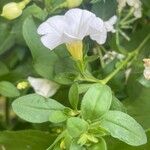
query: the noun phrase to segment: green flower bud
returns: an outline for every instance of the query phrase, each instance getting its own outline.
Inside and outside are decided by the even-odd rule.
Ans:
[[[9,20],[12,20],[18,17],[22,14],[22,11],[25,7],[30,1],[31,0],[25,0],[24,1],[17,3],[15,2],[11,2],[5,5],[3,8],[1,16]]]
[[[67,4],[68,8],[72,8],[80,6],[83,0],[66,0],[67,2]]]

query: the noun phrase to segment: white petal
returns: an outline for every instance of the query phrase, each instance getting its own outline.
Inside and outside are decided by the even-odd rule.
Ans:
[[[114,16],[112,17],[107,21],[106,20],[105,25],[107,32],[113,32],[114,34],[115,30],[113,25],[117,22],[117,16]]]
[[[53,49],[58,46],[64,42],[62,37],[63,35],[64,29],[66,25],[65,21],[63,16],[55,16],[50,18],[45,22],[40,25],[37,31],[38,31],[38,34],[42,35],[41,40],[43,44],[43,45],[52,50]]]
[[[142,16],[142,10],[140,9],[135,9],[134,14],[135,17],[137,18],[141,18]]]
[[[107,34],[106,28],[105,28],[103,20],[99,19],[101,18],[96,17],[93,19],[93,23],[92,21],[90,25],[90,31],[89,29],[91,39],[97,41],[97,43],[102,44],[104,44],[106,42]]]
[[[85,10],[79,9],[75,8],[77,9],[72,9],[68,11],[65,15],[66,21],[68,25],[68,26],[65,31],[65,33],[71,36],[76,37],[76,39],[81,40],[86,36],[88,35],[89,25],[89,24],[93,17],[95,17],[95,15],[94,14],[90,12]]]
[[[42,40],[43,45],[51,50],[52,50],[58,46],[62,44],[63,44],[63,42],[62,37],[58,36],[57,33],[53,32],[55,33],[48,34],[41,37],[41,42]]]
[[[105,31],[101,32],[100,32],[96,34],[92,34],[90,35],[91,39],[96,41],[96,42],[100,44],[104,44],[106,42],[107,36],[107,32]],[[104,30],[105,30],[105,29],[104,28]]]
[[[36,93],[47,98],[53,96],[57,91],[59,87],[59,85],[52,81],[46,79],[38,78],[28,77],[28,80],[31,85]]]

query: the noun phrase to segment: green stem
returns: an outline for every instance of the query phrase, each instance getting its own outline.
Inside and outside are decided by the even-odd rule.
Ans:
[[[121,20],[120,24],[122,24],[131,17],[134,11],[134,9],[132,7],[131,9],[126,16],[126,17]]]
[[[105,66],[105,64],[103,60],[103,57],[101,49],[98,45],[97,48],[100,60],[101,67],[104,68]]]
[[[120,26],[119,28],[120,24],[120,18],[121,14],[118,14],[118,20],[116,24],[116,44],[118,48],[118,51],[123,54],[126,54],[126,52],[122,47],[120,44],[119,34]]]
[[[149,33],[146,37],[138,47],[138,48],[135,50],[139,52],[147,42],[150,38],[150,34]]]
[[[137,20],[137,18],[133,18],[129,20],[122,23],[120,24],[123,25],[128,25],[132,23]]]
[[[102,80],[104,84],[108,83],[122,68],[127,65],[132,58],[135,54],[135,52],[131,52],[133,53],[129,53],[127,58],[119,65],[117,69],[113,71],[113,72],[104,79]]]
[[[128,54],[128,57],[120,64],[116,70],[115,70],[109,75],[104,79],[102,80],[103,84],[105,84],[111,80],[120,70],[130,62],[134,63],[133,62],[132,60],[136,58],[139,52],[146,43],[150,38],[150,34],[149,34],[138,47],[136,50]]]
[[[7,99],[5,99],[5,122],[6,126],[9,126],[9,118],[10,120],[9,115],[10,115],[9,112],[10,114],[9,109],[10,104],[9,106],[9,100]]]

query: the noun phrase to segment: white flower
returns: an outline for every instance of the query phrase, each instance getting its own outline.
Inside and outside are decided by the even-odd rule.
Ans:
[[[110,20],[107,22],[105,22],[101,19],[97,17],[92,13],[86,10],[84,10],[76,8],[77,9],[72,9],[66,12],[67,13],[63,16],[55,16],[50,18],[39,26],[38,30],[38,34],[42,35],[41,36],[41,40],[44,45],[51,50],[64,43],[66,44],[68,49],[72,56],[76,59],[82,59],[82,54],[83,56],[82,50],[83,46],[82,45],[82,41],[84,37],[89,35],[92,39],[97,41],[100,44],[104,44],[106,40],[107,34],[107,32],[114,31],[113,24],[115,24],[114,19]]]
[[[134,9],[134,15],[136,18],[140,18],[142,15],[142,4],[140,0],[117,0],[118,4],[118,8],[120,12],[126,5],[127,4]]]
[[[150,58],[148,59],[143,59],[144,63],[144,68],[145,66],[144,73],[143,72],[145,79],[150,80]]]
[[[114,51],[109,51],[104,55],[103,59],[107,65],[109,63],[116,58],[119,60],[122,60],[126,57],[122,54],[118,53]]]
[[[31,85],[36,93],[42,96],[47,98],[52,96],[56,93],[60,86],[56,83],[52,81],[46,79],[38,78],[28,77],[28,80]]]

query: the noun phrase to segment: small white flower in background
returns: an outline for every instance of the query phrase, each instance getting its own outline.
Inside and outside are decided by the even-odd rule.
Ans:
[[[36,93],[42,96],[47,98],[52,96],[56,93],[60,86],[56,83],[52,81],[45,79],[40,78],[28,77],[28,80],[31,85],[33,88],[35,92]]]
[[[145,79],[150,80],[150,58],[146,59],[143,59],[144,63],[144,68],[145,66],[144,73],[143,72]]]
[[[118,4],[118,7],[119,11],[123,11],[122,10],[126,5],[127,4],[134,9],[134,15],[136,18],[140,18],[142,15],[142,4],[140,0],[117,0]]]
[[[67,47],[68,50],[73,57],[73,58],[78,60],[82,60],[83,56],[83,45],[82,41],[85,36],[90,36],[92,40],[96,40],[98,44],[104,44],[106,41],[107,36],[107,32],[114,32],[114,28],[113,25],[114,25],[116,21],[116,17],[114,17],[106,22],[105,22],[101,19],[97,17],[92,13],[86,10],[76,8],[68,11],[67,11],[65,15],[61,16],[55,16],[50,18],[39,26],[38,30],[38,34],[41,35],[41,40],[44,46],[45,46],[51,50],[52,50],[58,46],[65,43]]]
[[[118,53],[114,51],[109,51],[104,55],[103,59],[107,65],[109,63],[116,58],[119,60],[121,60],[125,58],[126,57],[122,54]]]

